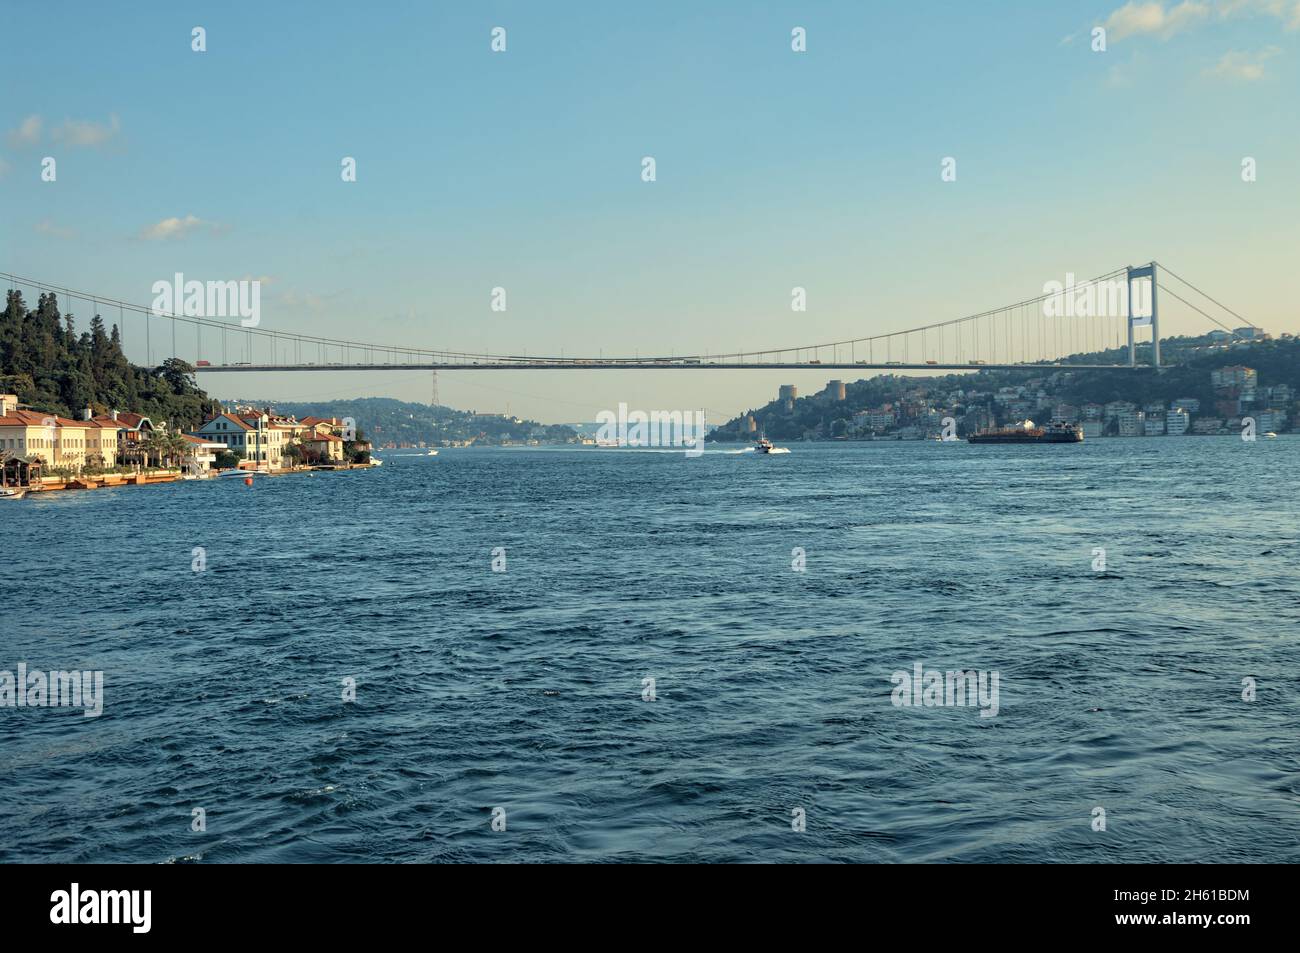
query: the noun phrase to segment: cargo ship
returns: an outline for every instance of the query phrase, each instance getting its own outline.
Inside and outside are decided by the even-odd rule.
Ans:
[[[974,444],[991,444],[1078,443],[1083,441],[1083,432],[1079,425],[1067,423],[1061,420],[1054,420],[1045,427],[1038,427],[1031,421],[1027,420],[1013,427],[994,429],[983,429],[967,437],[968,442]]]

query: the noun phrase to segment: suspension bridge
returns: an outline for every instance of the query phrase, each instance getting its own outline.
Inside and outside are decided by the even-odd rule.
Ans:
[[[1044,368],[1152,370],[1161,367],[1158,300],[1162,293],[1173,297],[1232,335],[1238,332],[1161,282],[1161,272],[1177,280],[1184,294],[1194,293],[1251,327],[1250,322],[1155,261],[1141,267],[1129,266],[1001,307],[957,318],[856,338],[814,344],[732,352],[658,356],[568,356],[482,353],[343,340],[186,313],[173,313],[4,273],[11,289],[57,294],[65,313],[74,313],[77,300],[87,302],[93,314],[116,313],[123,346],[152,366],[166,357],[181,358],[203,375],[218,373],[354,371],[559,370],[947,370]],[[1138,342],[1137,328],[1150,327],[1150,341]],[[1085,356],[1114,355],[1114,361],[1098,363]],[[141,316],[136,328],[128,326],[127,315]],[[1139,345],[1148,359],[1137,361]]]

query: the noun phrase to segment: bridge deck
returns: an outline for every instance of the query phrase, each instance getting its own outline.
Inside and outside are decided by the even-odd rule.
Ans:
[[[594,360],[540,361],[518,360],[491,362],[415,363],[236,364],[206,364],[195,367],[198,372],[381,371],[406,370],[420,371],[489,370],[816,370],[964,371],[985,370],[1096,370],[1100,369],[1151,370],[1151,365],[1038,363],[1022,364],[963,363],[957,364],[941,363],[796,362],[690,363],[667,361]]]

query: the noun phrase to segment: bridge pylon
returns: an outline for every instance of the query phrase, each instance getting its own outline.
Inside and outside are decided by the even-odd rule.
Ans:
[[[1136,356],[1135,327],[1149,325],[1152,329],[1152,367],[1160,367],[1160,343],[1158,323],[1156,264],[1153,260],[1148,265],[1140,267],[1126,266],[1129,361],[1130,366],[1136,366]],[[1133,288],[1134,279],[1150,278],[1151,286],[1151,313],[1149,317],[1135,315],[1133,304],[1134,299]]]

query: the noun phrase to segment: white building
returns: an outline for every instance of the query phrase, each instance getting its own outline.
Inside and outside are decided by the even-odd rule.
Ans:
[[[1267,409],[1257,414],[1257,431],[1265,433],[1282,431],[1286,428],[1287,417],[1284,411],[1273,409]]]
[[[1183,409],[1172,409],[1167,412],[1165,419],[1165,432],[1172,436],[1180,436],[1186,434],[1190,427],[1190,415]]]
[[[216,458],[216,453],[230,449],[225,443],[213,441],[187,434],[182,434],[183,439],[188,443],[190,448],[183,462],[186,470],[201,476],[205,476],[209,473]]]
[[[1242,366],[1229,366],[1211,371],[1211,383],[1213,387],[1222,389],[1237,388],[1254,390],[1257,380],[1257,375],[1254,369]]]
[[[1136,405],[1123,401],[1113,401],[1104,405],[1103,410],[1103,416],[1107,421],[1121,417],[1124,413],[1136,410]]]
[[[1119,435],[1131,437],[1144,435],[1144,420],[1145,416],[1141,411],[1131,410],[1125,410],[1118,415],[1119,427]]]
[[[268,417],[264,414],[255,414],[245,417],[224,413],[204,423],[194,434],[209,441],[223,443],[233,452],[242,455],[243,460],[258,467],[281,469],[283,449],[286,441],[285,430],[271,425]]]

